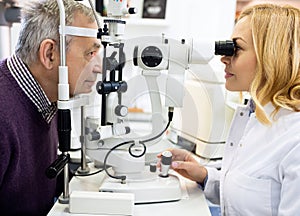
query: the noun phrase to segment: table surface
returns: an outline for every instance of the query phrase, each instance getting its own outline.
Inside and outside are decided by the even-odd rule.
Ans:
[[[180,216],[184,215],[193,216],[199,215],[204,216],[210,216],[211,214],[208,207],[207,202],[202,190],[198,186],[196,183],[185,178],[179,176],[182,188],[182,196],[181,200],[173,202],[158,203],[152,204],[144,204],[134,205],[134,216],[166,216],[164,215]],[[105,175],[104,173],[98,173],[100,174],[90,176],[82,177],[77,176],[72,178],[69,186],[70,192],[77,190],[78,191],[98,191],[100,185]],[[86,216],[89,214],[73,214],[69,213],[69,205],[56,202],[52,209],[48,214],[48,216],[67,216],[72,215],[81,216]],[[94,165],[90,165],[91,169],[93,169]]]

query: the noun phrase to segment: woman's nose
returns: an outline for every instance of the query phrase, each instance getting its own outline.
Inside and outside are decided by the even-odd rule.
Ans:
[[[231,59],[231,57],[229,56],[222,56],[221,58],[221,62],[225,64],[226,65],[228,65],[230,63]]]

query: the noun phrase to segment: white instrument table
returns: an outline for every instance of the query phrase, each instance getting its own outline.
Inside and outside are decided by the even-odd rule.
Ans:
[[[167,215],[178,216],[186,215],[191,216],[211,216],[207,203],[206,199],[202,191],[195,182],[189,180],[182,177],[180,177],[181,184],[183,188],[182,194],[182,198],[180,201],[160,203],[150,204],[139,204],[134,206],[134,216],[163,216]],[[105,174],[106,173],[100,173],[95,175],[83,177],[73,177],[70,182],[70,192],[77,190],[78,191],[98,191],[101,182]],[[52,209],[48,214],[48,216],[68,216],[72,215],[81,216],[86,216],[89,214],[73,214],[69,213],[69,205],[56,202]]]

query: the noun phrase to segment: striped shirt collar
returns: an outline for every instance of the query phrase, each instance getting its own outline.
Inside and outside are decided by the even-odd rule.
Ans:
[[[22,60],[14,54],[7,60],[7,65],[13,77],[14,77],[18,84],[31,101],[32,101],[47,123],[51,123],[50,122],[54,116],[57,110],[57,106],[56,102],[51,103],[44,91],[39,84],[34,78]]]

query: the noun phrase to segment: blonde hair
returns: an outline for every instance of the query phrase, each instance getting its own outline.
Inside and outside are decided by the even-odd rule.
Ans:
[[[257,58],[257,65],[255,77],[250,87],[250,93],[256,105],[256,115],[258,120],[264,124],[271,124],[271,121],[264,111],[263,106],[270,102],[274,105],[275,108],[271,116],[273,120],[281,107],[290,110],[300,112],[300,71],[299,67],[300,55],[300,10],[291,6],[282,6],[270,4],[261,4],[255,5],[243,11],[240,16],[239,20],[245,17],[249,17],[251,21],[251,27],[254,46]]]
[[[52,39],[56,41],[59,48],[59,26],[60,22],[59,9],[57,2],[57,0],[31,0],[26,2],[25,6],[21,9],[21,27],[19,36],[16,47],[15,53],[28,65],[32,63],[36,62],[38,54],[39,47],[41,42],[46,39]],[[94,15],[91,9],[81,3],[77,2],[73,0],[63,0],[64,6],[65,7],[66,25],[72,25],[75,16],[77,12],[83,14],[88,18],[91,23],[95,21]],[[71,38],[71,36],[68,36],[66,42],[67,48]]]

